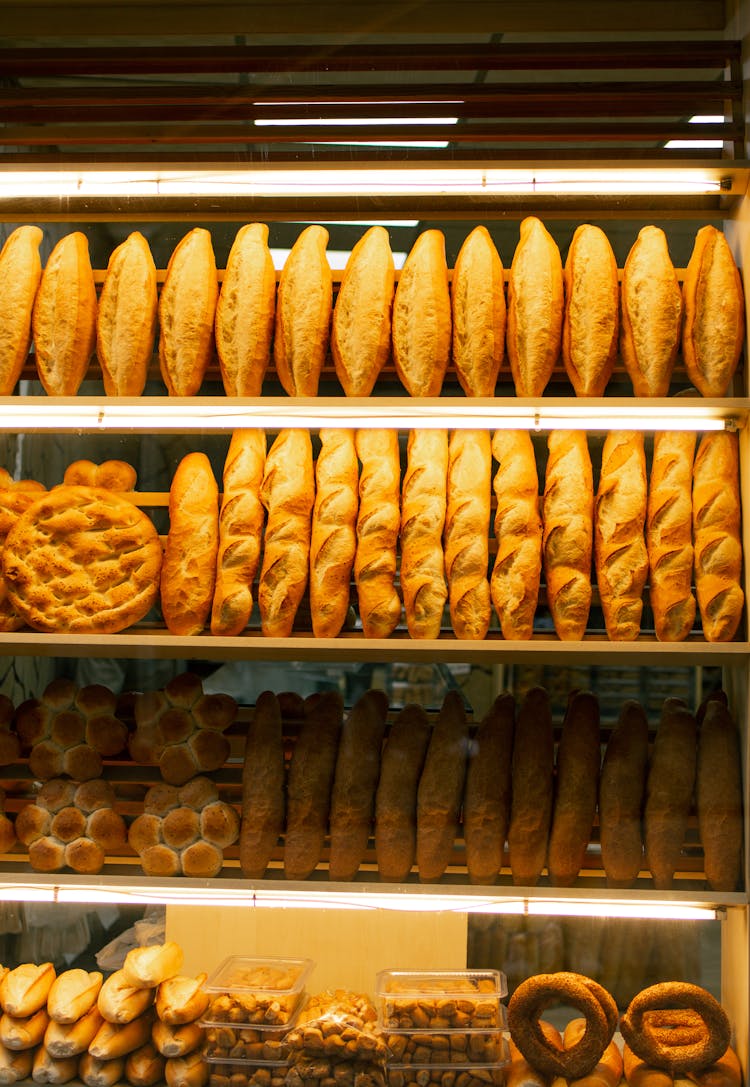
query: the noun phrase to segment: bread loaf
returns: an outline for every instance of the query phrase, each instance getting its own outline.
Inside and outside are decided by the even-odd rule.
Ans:
[[[0,1018],[0,1044],[11,1050],[17,1050],[33,1048],[41,1044],[50,1019],[44,1006],[27,1015],[23,1016],[15,1016],[5,1011]]]
[[[154,994],[151,987],[135,984],[131,979],[131,974],[119,969],[110,974],[104,982],[98,995],[97,1006],[102,1016],[107,1022],[117,1024],[127,1024],[145,1012],[153,1004]]]
[[[648,572],[648,558],[644,536],[647,500],[646,466],[643,433],[638,431],[610,431],[604,443],[599,484],[595,505],[594,557],[600,600],[607,632],[610,640],[634,640],[640,632],[644,589]]]
[[[721,700],[711,699],[707,704],[698,732],[698,741],[695,791],[699,833],[704,855],[704,869],[709,888],[714,891],[735,891],[740,883],[742,866],[743,814],[741,771],[742,759],[738,728],[726,706]]]
[[[735,1050],[730,1046],[720,1058],[711,1065],[701,1071],[689,1072],[687,1078],[702,1087],[742,1087],[743,1079],[743,1074],[739,1059]]]
[[[206,973],[201,973],[194,977],[176,975],[165,979],[158,986],[155,1005],[159,1021],[172,1027],[176,1027],[192,1023],[204,1016],[208,1007],[210,996],[204,989],[207,978]],[[168,1054],[173,1056],[185,1055],[190,1049],[181,1054]]]
[[[157,1018],[152,1027],[152,1042],[164,1057],[173,1057],[184,1056],[198,1048],[204,1040],[204,1030],[197,1021],[176,1025],[170,1025]]]
[[[474,228],[462,244],[455,262],[451,287],[452,317],[452,356],[459,382],[468,397],[493,397],[499,372],[504,358],[506,327],[506,304],[504,290],[504,272],[502,262],[487,228],[481,225]]]
[[[140,396],[144,390],[153,353],[156,333],[158,304],[156,268],[148,242],[139,231],[134,231],[111,253],[99,300],[96,325],[96,348],[106,395],[112,396]]]
[[[448,431],[437,429],[419,429],[409,431],[406,469],[402,483],[400,546],[401,552],[400,577],[407,627],[412,638],[439,638],[445,604],[448,596],[442,540],[445,520],[448,459]]]
[[[169,633],[186,636],[200,633],[204,628],[211,609],[216,572],[219,530],[218,489],[208,457],[204,453],[194,452],[183,457],[173,476],[169,497],[169,529],[165,546],[160,585],[162,613]]]
[[[322,225],[313,224],[303,230],[292,247],[281,273],[278,288],[273,349],[277,375],[285,391],[291,396],[315,396],[329,343],[332,302],[332,276],[326,253],[329,233]]]
[[[251,223],[241,227],[236,235],[229,253],[215,312],[215,340],[225,394],[229,396],[256,397],[261,394],[263,380],[270,358],[276,299],[276,275],[268,241],[268,225],[260,223]]]
[[[538,599],[542,560],[542,525],[540,511],[539,486],[533,445],[528,431],[497,430],[492,437],[492,453],[497,465],[493,482],[496,504],[494,525],[497,550],[491,577],[491,596],[504,638],[524,640],[531,638]]]
[[[362,428],[356,432],[356,451],[361,465],[359,483],[359,508],[356,526],[356,547],[354,570],[360,617],[364,634],[368,638],[384,638],[393,632],[401,617],[401,602],[394,585],[397,562],[396,552],[400,522],[399,496],[400,490],[400,463],[397,431]]]
[[[420,882],[425,883],[439,882],[450,863],[457,835],[465,782],[469,740],[468,724],[462,698],[456,691],[449,691],[445,696],[438,716],[433,727],[417,791],[417,847],[416,856]]]
[[[741,278],[725,235],[713,225],[706,225],[698,230],[683,282],[684,322],[682,333],[683,358],[689,379],[704,397],[719,397],[726,395],[736,369],[743,346],[745,329],[745,307]]]
[[[123,1058],[102,1059],[93,1057],[90,1053],[86,1053],[80,1058],[79,1067],[79,1075],[86,1087],[113,1087],[120,1082],[124,1072],[125,1062]]]
[[[629,1087],[673,1087],[674,1081],[672,1075],[666,1071],[649,1065],[634,1054],[627,1044],[623,1042],[623,1068],[625,1079]]]
[[[132,492],[135,488],[137,477],[136,469],[127,462],[120,460],[108,460],[96,463],[86,459],[82,459],[73,462],[65,469],[63,480],[64,485],[79,485],[101,487],[117,492]]]
[[[315,494],[312,448],[309,432],[301,429],[285,429],[278,434],[267,456],[260,496],[268,515],[264,541],[264,549],[258,593],[262,633],[272,637],[288,637],[291,633],[295,616],[308,582],[311,518]]]
[[[392,333],[393,358],[397,374],[408,393],[416,397],[434,397],[440,394],[450,353],[451,341],[451,310],[444,236],[441,230],[430,229],[422,232],[417,238],[408,255],[401,271],[394,298]]]
[[[551,885],[560,887],[573,886],[584,864],[596,813],[598,786],[601,759],[599,706],[596,696],[586,691],[573,691],[569,697],[556,757],[554,803],[552,815],[547,862]]]
[[[560,353],[564,305],[563,271],[559,248],[540,220],[530,215],[521,222],[519,241],[515,251],[509,275],[506,346],[517,397],[540,397],[549,381]]]
[[[488,431],[456,430],[451,433],[449,444],[446,520],[444,533],[445,567],[448,584],[451,621],[455,635],[460,639],[481,639],[486,636],[491,618],[491,597],[488,577],[489,555],[489,529],[491,502],[491,443]]]
[[[178,942],[169,940],[161,944],[154,944],[132,948],[125,957],[122,969],[124,982],[134,987],[155,988],[167,979],[179,974],[185,954]]]
[[[64,1084],[71,1080],[78,1074],[78,1058],[54,1058],[42,1045],[37,1048],[34,1054],[31,1077],[34,1083],[57,1084]]]
[[[274,849],[284,828],[285,804],[285,757],[281,714],[278,699],[271,691],[259,694],[246,734],[242,778],[242,813],[239,842],[240,865],[244,876],[249,879],[258,879],[263,877]]]
[[[0,1006],[7,1015],[16,1018],[24,1018],[32,1015],[41,1009],[46,1009],[46,1003],[49,992],[56,977],[56,972],[52,963],[47,962],[40,965],[24,963],[6,973],[0,982]]]
[[[89,1056],[100,1061],[109,1061],[120,1058],[137,1049],[149,1040],[155,1015],[150,1007],[146,1012],[125,1024],[118,1024],[105,1021],[90,1044],[88,1051]]]
[[[31,1049],[13,1051],[0,1044],[0,1083],[6,1085],[29,1079],[32,1069],[35,1050]]]
[[[209,1065],[204,1061],[200,1052],[195,1051],[183,1057],[167,1059],[165,1066],[165,1078],[167,1087],[204,1087],[209,1078]]]
[[[375,801],[375,848],[380,881],[387,882],[404,882],[408,877],[416,856],[417,804],[417,790],[431,731],[425,712],[420,706],[409,704],[400,711],[391,727],[383,749],[380,772]]]
[[[704,434],[700,439],[693,468],[692,508],[693,514],[694,568],[697,600],[705,638],[712,642],[732,640],[742,619],[744,604],[744,594],[741,586],[742,548],[740,531],[741,517],[739,486],[739,456],[737,435],[724,431]]]
[[[169,395],[185,397],[196,395],[199,391],[214,349],[214,323],[218,292],[218,282],[211,236],[207,229],[196,227],[187,233],[176,246],[170,258],[159,300],[159,358],[161,374]]]
[[[11,231],[0,251],[0,396],[12,395],[28,356],[32,335],[31,330],[32,312],[42,273],[39,249],[43,236],[42,230],[38,226],[24,225]]]
[[[95,347],[97,298],[86,235],[77,231],[64,236],[55,246],[46,263],[35,298],[32,317],[32,327],[38,377],[49,396],[75,396],[86,373]]]
[[[623,1074],[623,1059],[617,1042],[613,1039],[609,1042],[596,1065],[586,1076],[570,1081],[578,1087],[619,1087]],[[571,1049],[580,1043],[587,1028],[587,1021],[581,1017],[572,1020],[566,1025],[563,1035],[563,1049]]]
[[[156,1049],[152,1043],[148,1042],[138,1049],[129,1054],[125,1063],[125,1078],[132,1087],[149,1087],[164,1080],[165,1070],[165,1059]]]
[[[87,1051],[89,1045],[102,1025],[104,1020],[95,1002],[87,1011],[74,1021],[62,1022],[50,1019],[44,1035],[44,1045],[51,1056],[59,1058],[75,1056]]]
[[[336,637],[344,625],[349,607],[351,576],[356,550],[356,526],[358,507],[358,466],[354,431],[341,429],[321,428],[319,435],[321,444],[315,467],[315,502],[313,507],[310,555],[310,603],[313,633],[317,637]]]
[[[648,493],[646,535],[649,569],[649,596],[657,639],[664,641],[680,641],[687,637],[694,623],[697,604],[692,590],[693,576],[692,504],[691,494],[694,452],[696,439],[694,432],[662,431],[654,434],[653,454]]]
[[[463,805],[463,825],[468,873],[471,884],[490,885],[495,883],[503,865],[503,857],[510,815],[512,754],[515,713],[515,704],[512,694],[502,694],[496,698],[488,712],[481,722],[470,744]]]
[[[693,799],[696,772],[697,750],[697,728],[695,718],[683,701],[676,698],[667,698],[664,702],[648,768],[644,814],[644,834],[646,858],[656,890],[669,890],[673,885],[673,877],[679,866]]]
[[[682,294],[670,256],[665,231],[655,226],[645,226],[641,230],[627,257],[623,270],[621,289],[621,328],[620,343],[622,358],[637,397],[667,397],[681,333],[683,309]]]
[[[619,284],[616,258],[606,234],[598,226],[583,224],[576,228],[571,241],[564,269],[565,307],[562,335],[562,358],[577,397],[602,397],[611,376],[617,355],[619,327]]]
[[[66,1024],[73,1023],[87,1013],[95,1004],[104,977],[99,971],[91,972],[76,968],[67,970],[55,978],[47,995],[47,1011],[52,1021]]]
[[[377,379],[391,352],[391,323],[395,278],[395,269],[387,229],[377,225],[369,228],[351,250],[341,281],[332,318],[331,351],[337,376],[347,396],[363,397],[370,395]]]
[[[634,700],[626,700],[622,705],[617,723],[610,736],[603,759],[599,784],[599,828],[602,862],[609,887],[631,887],[637,878],[643,864],[643,843],[642,820],[648,761],[648,723],[642,706]]]
[[[551,712],[548,693],[542,687],[536,687],[528,691],[519,707],[514,735],[512,762],[512,797],[508,837],[509,857],[513,884],[525,886],[535,886],[545,865],[552,812],[553,794],[554,750]]]
[[[593,542],[593,474],[585,431],[553,430],[548,436],[548,453],[542,509],[543,531],[543,562],[548,604],[558,637],[564,640],[579,640],[585,633],[591,602],[591,573]]]

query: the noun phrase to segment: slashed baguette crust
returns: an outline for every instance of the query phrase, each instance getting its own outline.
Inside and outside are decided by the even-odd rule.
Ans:
[[[419,429],[410,431],[407,448],[407,465],[402,485],[401,544],[400,582],[403,593],[407,627],[412,638],[437,638],[440,632],[444,608],[448,596],[442,540],[445,520],[448,459],[448,435],[446,430]]]
[[[647,509],[646,537],[649,565],[649,594],[657,639],[664,641],[683,641],[692,629],[696,612],[696,601],[693,593],[692,480],[696,435],[690,432],[664,431],[655,433]]]
[[[375,845],[379,879],[385,882],[402,882],[408,878],[416,856],[417,812],[417,790],[432,729],[421,705],[409,704],[400,711],[389,731],[383,751],[375,804]]]
[[[721,699],[709,699],[699,727],[696,778],[696,800],[699,834],[704,854],[704,869],[709,887],[716,891],[734,891],[739,884],[742,870],[743,808],[741,772],[742,762],[739,729],[727,707]]]
[[[486,636],[491,618],[491,597],[488,576],[489,554],[489,529],[491,506],[491,441],[488,431],[456,430],[450,436],[447,484],[447,505],[444,535],[445,565],[448,584],[451,621],[456,638],[480,640]]]
[[[262,878],[284,827],[285,807],[285,768],[281,710],[276,695],[267,690],[259,695],[246,735],[242,779],[242,817],[240,826],[239,847],[240,866],[244,875],[251,879]]]
[[[452,313],[452,353],[458,379],[467,396],[490,397],[494,395],[498,375],[505,354],[506,312],[503,264],[486,226],[477,226],[466,238],[455,261],[451,289]]]
[[[619,287],[617,261],[606,234],[596,226],[584,224],[576,228],[569,248],[564,270],[565,306],[562,339],[562,354],[564,365],[578,397],[602,397],[612,374],[617,353],[619,328]]]
[[[549,381],[555,364],[560,354],[564,304],[563,270],[559,248],[540,220],[532,216],[521,221],[520,237],[511,265],[508,290],[507,341],[506,345],[516,392],[519,397],[540,397]]]
[[[85,375],[95,346],[97,298],[87,239],[80,231],[65,236],[56,244],[45,266],[34,302],[32,325],[38,377],[48,395],[71,396],[76,394]]]
[[[395,279],[395,268],[387,230],[381,226],[372,226],[356,243],[349,256],[340,284],[332,320],[331,351],[337,376],[347,396],[369,396],[382,369],[391,354],[391,324]]]
[[[214,252],[210,232],[203,228],[194,228],[183,237],[171,254],[159,300],[159,322],[160,326],[159,355],[161,374],[170,396],[190,396],[198,394],[214,348],[214,325],[218,291],[218,284]]]
[[[706,225],[698,231],[683,282],[684,316],[682,343],[685,366],[691,382],[705,397],[720,397],[726,394],[737,366],[743,345],[745,329],[745,305],[740,275],[725,235],[712,225]]]
[[[0,395],[11,395],[18,381],[30,348],[32,312],[42,273],[39,249],[43,236],[42,230],[38,226],[24,225],[17,228],[11,232],[0,251]]]
[[[532,636],[535,611],[537,606],[542,564],[542,524],[540,512],[539,487],[533,443],[527,431],[497,430],[492,437],[492,453],[497,465],[493,483],[496,500],[496,510],[494,523],[497,551],[491,578],[491,595],[504,638],[527,640]]]
[[[359,484],[359,509],[356,527],[357,540],[354,569],[360,616],[365,636],[369,638],[387,637],[395,628],[401,617],[401,601],[395,587],[398,535],[400,523],[400,463],[397,431],[388,430],[363,429],[356,432],[356,451],[361,464]]]
[[[218,489],[210,462],[204,453],[189,453],[182,459],[174,474],[169,494],[169,529],[165,546],[161,577],[161,603],[164,620],[171,633],[185,635],[199,634],[206,624],[212,605],[219,537]]]
[[[588,691],[573,691],[569,698],[557,751],[554,800],[548,852],[548,867],[551,885],[561,887],[574,885],[584,864],[596,812],[598,785],[601,759],[599,706],[596,697]]]
[[[276,274],[268,243],[268,225],[261,223],[251,223],[240,228],[230,250],[215,313],[215,339],[224,389],[228,396],[259,397],[270,357],[276,301]]]
[[[543,561],[548,603],[558,637],[565,640],[578,640],[584,636],[591,603],[591,573],[593,542],[593,474],[586,433],[582,431],[555,430],[549,433],[548,454],[543,502]]]
[[[682,294],[670,256],[665,232],[656,226],[647,226],[641,229],[624,265],[621,288],[621,329],[620,344],[623,361],[632,382],[635,395],[641,397],[665,397],[668,393],[681,333],[683,308]]]
[[[316,464],[316,490],[313,510],[310,557],[310,603],[313,632],[317,637],[335,637],[343,627],[349,607],[351,574],[356,551],[356,524],[358,508],[358,467],[354,432],[350,430],[322,428],[319,433],[321,445]]]
[[[503,865],[503,856],[510,815],[512,754],[515,717],[515,702],[512,694],[499,695],[479,725],[470,747],[463,806],[463,821],[467,868],[471,884],[494,884]]]
[[[692,803],[697,761],[697,727],[695,718],[683,701],[677,698],[667,698],[664,702],[649,764],[646,787],[646,798],[643,817],[646,860],[652,875],[654,887],[659,890],[670,889],[673,885],[674,874],[678,870]]]
[[[465,709],[460,695],[455,691],[449,691],[445,696],[438,716],[433,727],[419,783],[417,797],[417,863],[420,881],[426,883],[439,881],[448,866],[458,830],[458,823],[465,782],[469,740],[469,732]]]
[[[312,224],[302,231],[292,248],[282,270],[278,287],[273,350],[278,379],[289,396],[313,396],[317,394],[320,375],[329,343],[332,305],[332,276],[326,253],[329,233],[323,226]]]
[[[622,705],[617,723],[610,736],[604,755],[599,784],[599,816],[601,853],[608,887],[629,887],[635,882],[643,862],[642,812],[645,793],[648,758],[648,722],[642,706],[634,700],[626,700]]]
[[[158,304],[155,265],[148,242],[140,232],[134,230],[111,254],[100,296],[97,314],[97,354],[101,367],[105,392],[111,396],[139,396],[143,392],[153,352],[156,333]]]
[[[551,711],[547,691],[537,686],[527,693],[519,708],[514,735],[512,762],[512,792],[508,844],[512,878],[515,885],[536,886],[546,861],[553,797],[554,748]]]
[[[400,380],[409,394],[418,397],[439,396],[447,367],[451,344],[451,309],[444,235],[440,230],[430,229],[420,234],[409,253],[401,271],[394,298],[392,335],[394,364]]]

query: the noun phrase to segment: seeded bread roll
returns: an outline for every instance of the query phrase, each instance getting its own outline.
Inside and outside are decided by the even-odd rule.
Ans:
[[[612,374],[617,353],[619,328],[619,286],[617,262],[607,236],[599,227],[584,223],[576,229],[570,244],[564,270],[565,304],[562,338],[562,354],[564,365],[578,397],[602,397]]]
[[[450,436],[447,482],[447,503],[444,535],[445,565],[448,584],[451,621],[456,638],[477,640],[485,637],[489,627],[492,604],[488,577],[489,555],[489,528],[491,504],[491,443],[488,431],[456,430]]]
[[[404,598],[404,608],[408,630],[412,638],[439,638],[445,604],[448,596],[442,539],[445,521],[448,460],[448,435],[446,430],[419,429],[410,431],[407,448],[407,465],[403,480],[401,501],[402,509],[400,540],[401,549],[400,582]]]
[[[141,396],[146,383],[148,368],[152,358],[156,333],[158,300],[155,265],[148,242],[140,232],[134,230],[111,254],[100,296],[97,314],[97,354],[101,368],[105,392],[108,396]]]
[[[416,855],[420,881],[426,884],[439,881],[449,864],[458,831],[459,818],[465,783],[469,741],[468,723],[462,699],[458,692],[449,691],[445,696],[431,735],[419,783],[417,797],[417,848]]]
[[[695,718],[683,701],[676,698],[668,698],[664,702],[648,768],[644,814],[644,833],[646,858],[656,890],[667,890],[673,886],[674,875],[679,867],[694,791],[697,756],[697,728]]]
[[[548,693],[538,686],[527,693],[519,708],[514,735],[512,762],[512,792],[510,822],[508,832],[509,857],[513,883],[522,886],[535,886],[545,865],[553,802],[554,749],[551,712]]]
[[[310,559],[310,603],[313,632],[316,637],[335,637],[344,625],[349,607],[351,574],[356,552],[356,524],[358,508],[358,467],[354,430],[322,428],[319,433],[321,444],[315,467],[316,486],[312,520]]]
[[[10,233],[0,252],[0,396],[12,395],[28,356],[32,336],[31,325],[33,308],[42,273],[39,249],[43,236],[42,230],[38,226],[24,225],[17,228]]]
[[[493,397],[505,350],[506,320],[506,304],[504,290],[504,272],[501,259],[486,227],[478,225],[467,237],[462,245],[455,262],[451,287],[452,315],[452,355],[459,381],[467,396],[480,397]]]
[[[169,496],[169,530],[165,546],[160,585],[162,610],[165,622],[171,633],[181,635],[198,634],[203,630],[211,609],[216,572],[219,532],[218,489],[208,456],[197,452],[185,455],[174,473]]]
[[[493,481],[496,504],[494,525],[497,548],[491,579],[491,595],[504,638],[526,640],[532,637],[534,618],[538,600],[542,560],[542,525],[540,512],[539,487],[533,443],[527,431],[497,430],[492,437],[492,454],[498,466]]]
[[[470,746],[463,806],[463,824],[468,875],[472,884],[494,885],[503,864],[503,856],[510,815],[511,793],[511,777],[515,703],[512,695],[504,694],[497,697],[489,711],[480,724]]]
[[[359,509],[356,526],[357,537],[354,570],[360,616],[365,638],[384,638],[393,632],[401,617],[401,601],[394,585],[397,565],[397,545],[400,522],[400,464],[397,432],[391,430],[364,429],[356,431],[356,450],[361,465],[359,483]]]
[[[196,227],[183,237],[171,255],[159,300],[159,356],[161,375],[170,396],[194,396],[199,391],[214,349],[214,323],[218,292],[218,282],[211,236],[207,229]]]
[[[304,229],[295,242],[284,264],[278,286],[273,349],[277,375],[285,391],[291,396],[315,396],[329,343],[332,302],[332,275],[325,251],[330,233],[322,226],[314,224]]]
[[[331,343],[331,351],[337,376],[347,396],[369,396],[382,369],[391,354],[391,323],[395,278],[394,262],[387,230],[381,226],[371,226],[356,244],[349,255],[341,281],[333,313]]]
[[[585,855],[590,839],[596,811],[599,775],[601,759],[599,707],[596,697],[591,692],[575,691],[570,695],[557,750],[554,800],[548,852],[548,866],[551,885],[560,887],[573,886],[585,862]]]
[[[87,239],[81,232],[73,232],[63,237],[55,246],[45,266],[35,298],[32,317],[32,326],[38,376],[46,392],[52,396],[75,396],[85,375],[95,347],[97,298]]]
[[[586,433],[582,431],[555,430],[550,432],[548,439],[548,454],[542,510],[543,530],[543,562],[548,603],[558,637],[564,640],[579,640],[585,632],[591,603],[591,573],[593,542],[593,474]]]
[[[743,810],[741,772],[742,760],[738,728],[727,707],[721,700],[711,699],[707,703],[704,715],[699,727],[696,778],[696,800],[699,834],[704,854],[704,869],[709,889],[716,891],[735,891],[740,881],[742,868]]]
[[[696,435],[690,432],[662,431],[654,434],[653,454],[648,493],[646,535],[649,569],[649,595],[657,639],[661,641],[680,641],[687,637],[693,625],[696,612],[696,601],[693,593],[692,480]]]
[[[263,877],[274,849],[284,828],[285,804],[285,761],[281,711],[276,695],[267,690],[259,695],[246,735],[242,779],[242,814],[239,843],[240,866],[246,878],[255,879]]]
[[[439,396],[447,367],[451,343],[451,310],[444,236],[441,230],[432,229],[421,232],[404,262],[395,292],[392,331],[394,365],[400,380],[409,394],[418,397]]]
[[[380,881],[388,882],[402,882],[406,880],[416,857],[417,812],[417,790],[432,729],[421,706],[409,704],[400,711],[391,727],[382,753],[380,773],[375,802],[375,847]]]
[[[621,329],[620,344],[623,361],[632,382],[635,395],[642,397],[663,397],[668,394],[672,373],[681,335],[683,309],[682,294],[670,256],[665,232],[656,226],[647,226],[641,229],[624,265],[621,288]]]
[[[563,270],[559,248],[540,220],[530,215],[521,222],[519,242],[514,254],[509,277],[506,346],[516,392],[519,397],[540,397],[548,383],[560,353],[564,304]]]
[[[224,389],[227,396],[259,397],[270,357],[276,299],[276,277],[273,260],[268,245],[268,225],[253,222],[240,228],[230,250],[215,313],[215,339]]]

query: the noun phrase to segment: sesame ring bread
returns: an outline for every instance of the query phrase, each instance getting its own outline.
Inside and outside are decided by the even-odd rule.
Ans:
[[[157,599],[162,555],[161,541],[150,519],[131,502],[102,488],[60,485],[31,506],[17,521],[8,535],[2,557],[3,569],[11,602],[28,626],[45,633],[117,633],[143,618]]]

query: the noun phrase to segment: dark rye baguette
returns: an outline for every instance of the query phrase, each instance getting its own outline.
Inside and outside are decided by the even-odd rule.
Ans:
[[[610,736],[604,755],[599,784],[599,818],[601,854],[608,887],[629,887],[635,882],[643,864],[643,843],[642,820],[648,762],[648,723],[643,707],[636,700],[626,700],[621,707],[618,721]]]
[[[548,866],[550,881],[553,886],[570,886],[574,884],[583,865],[593,826],[596,809],[601,756],[599,705],[595,695],[586,691],[575,691],[570,695],[556,757],[556,783],[549,845]]]
[[[512,753],[515,716],[515,702],[512,695],[505,693],[496,698],[488,713],[481,722],[471,743],[464,794],[463,821],[467,868],[471,884],[494,884],[501,869],[510,814]]]
[[[646,857],[655,888],[661,890],[670,889],[673,885],[674,874],[679,865],[694,793],[697,757],[697,721],[682,699],[668,698],[664,702],[651,756],[647,778],[644,829]]]
[[[545,689],[537,687],[528,691],[519,709],[514,737],[512,764],[512,794],[510,824],[508,832],[509,855],[513,884],[525,886],[536,886],[546,861],[553,800],[554,747],[552,720],[549,697]]]
[[[439,881],[448,866],[457,834],[465,782],[469,735],[468,724],[463,702],[457,691],[449,691],[445,696],[437,719],[433,728],[419,784],[417,798],[417,861],[420,881],[425,883]]]
[[[417,810],[417,790],[431,733],[430,726],[425,712],[420,705],[408,704],[399,713],[389,731],[382,754],[380,774],[375,801],[375,849],[380,880],[387,882],[403,882],[408,877],[416,856]]]
[[[743,814],[741,770],[742,760],[739,731],[724,701],[719,698],[708,699],[699,727],[696,778],[696,800],[699,834],[704,853],[704,869],[709,889],[716,891],[734,891],[739,884],[742,868]]]
[[[285,805],[285,772],[282,718],[278,700],[273,692],[267,691],[259,695],[246,735],[242,779],[242,802],[239,847],[240,866],[244,875],[252,879],[262,878],[284,827]]]

